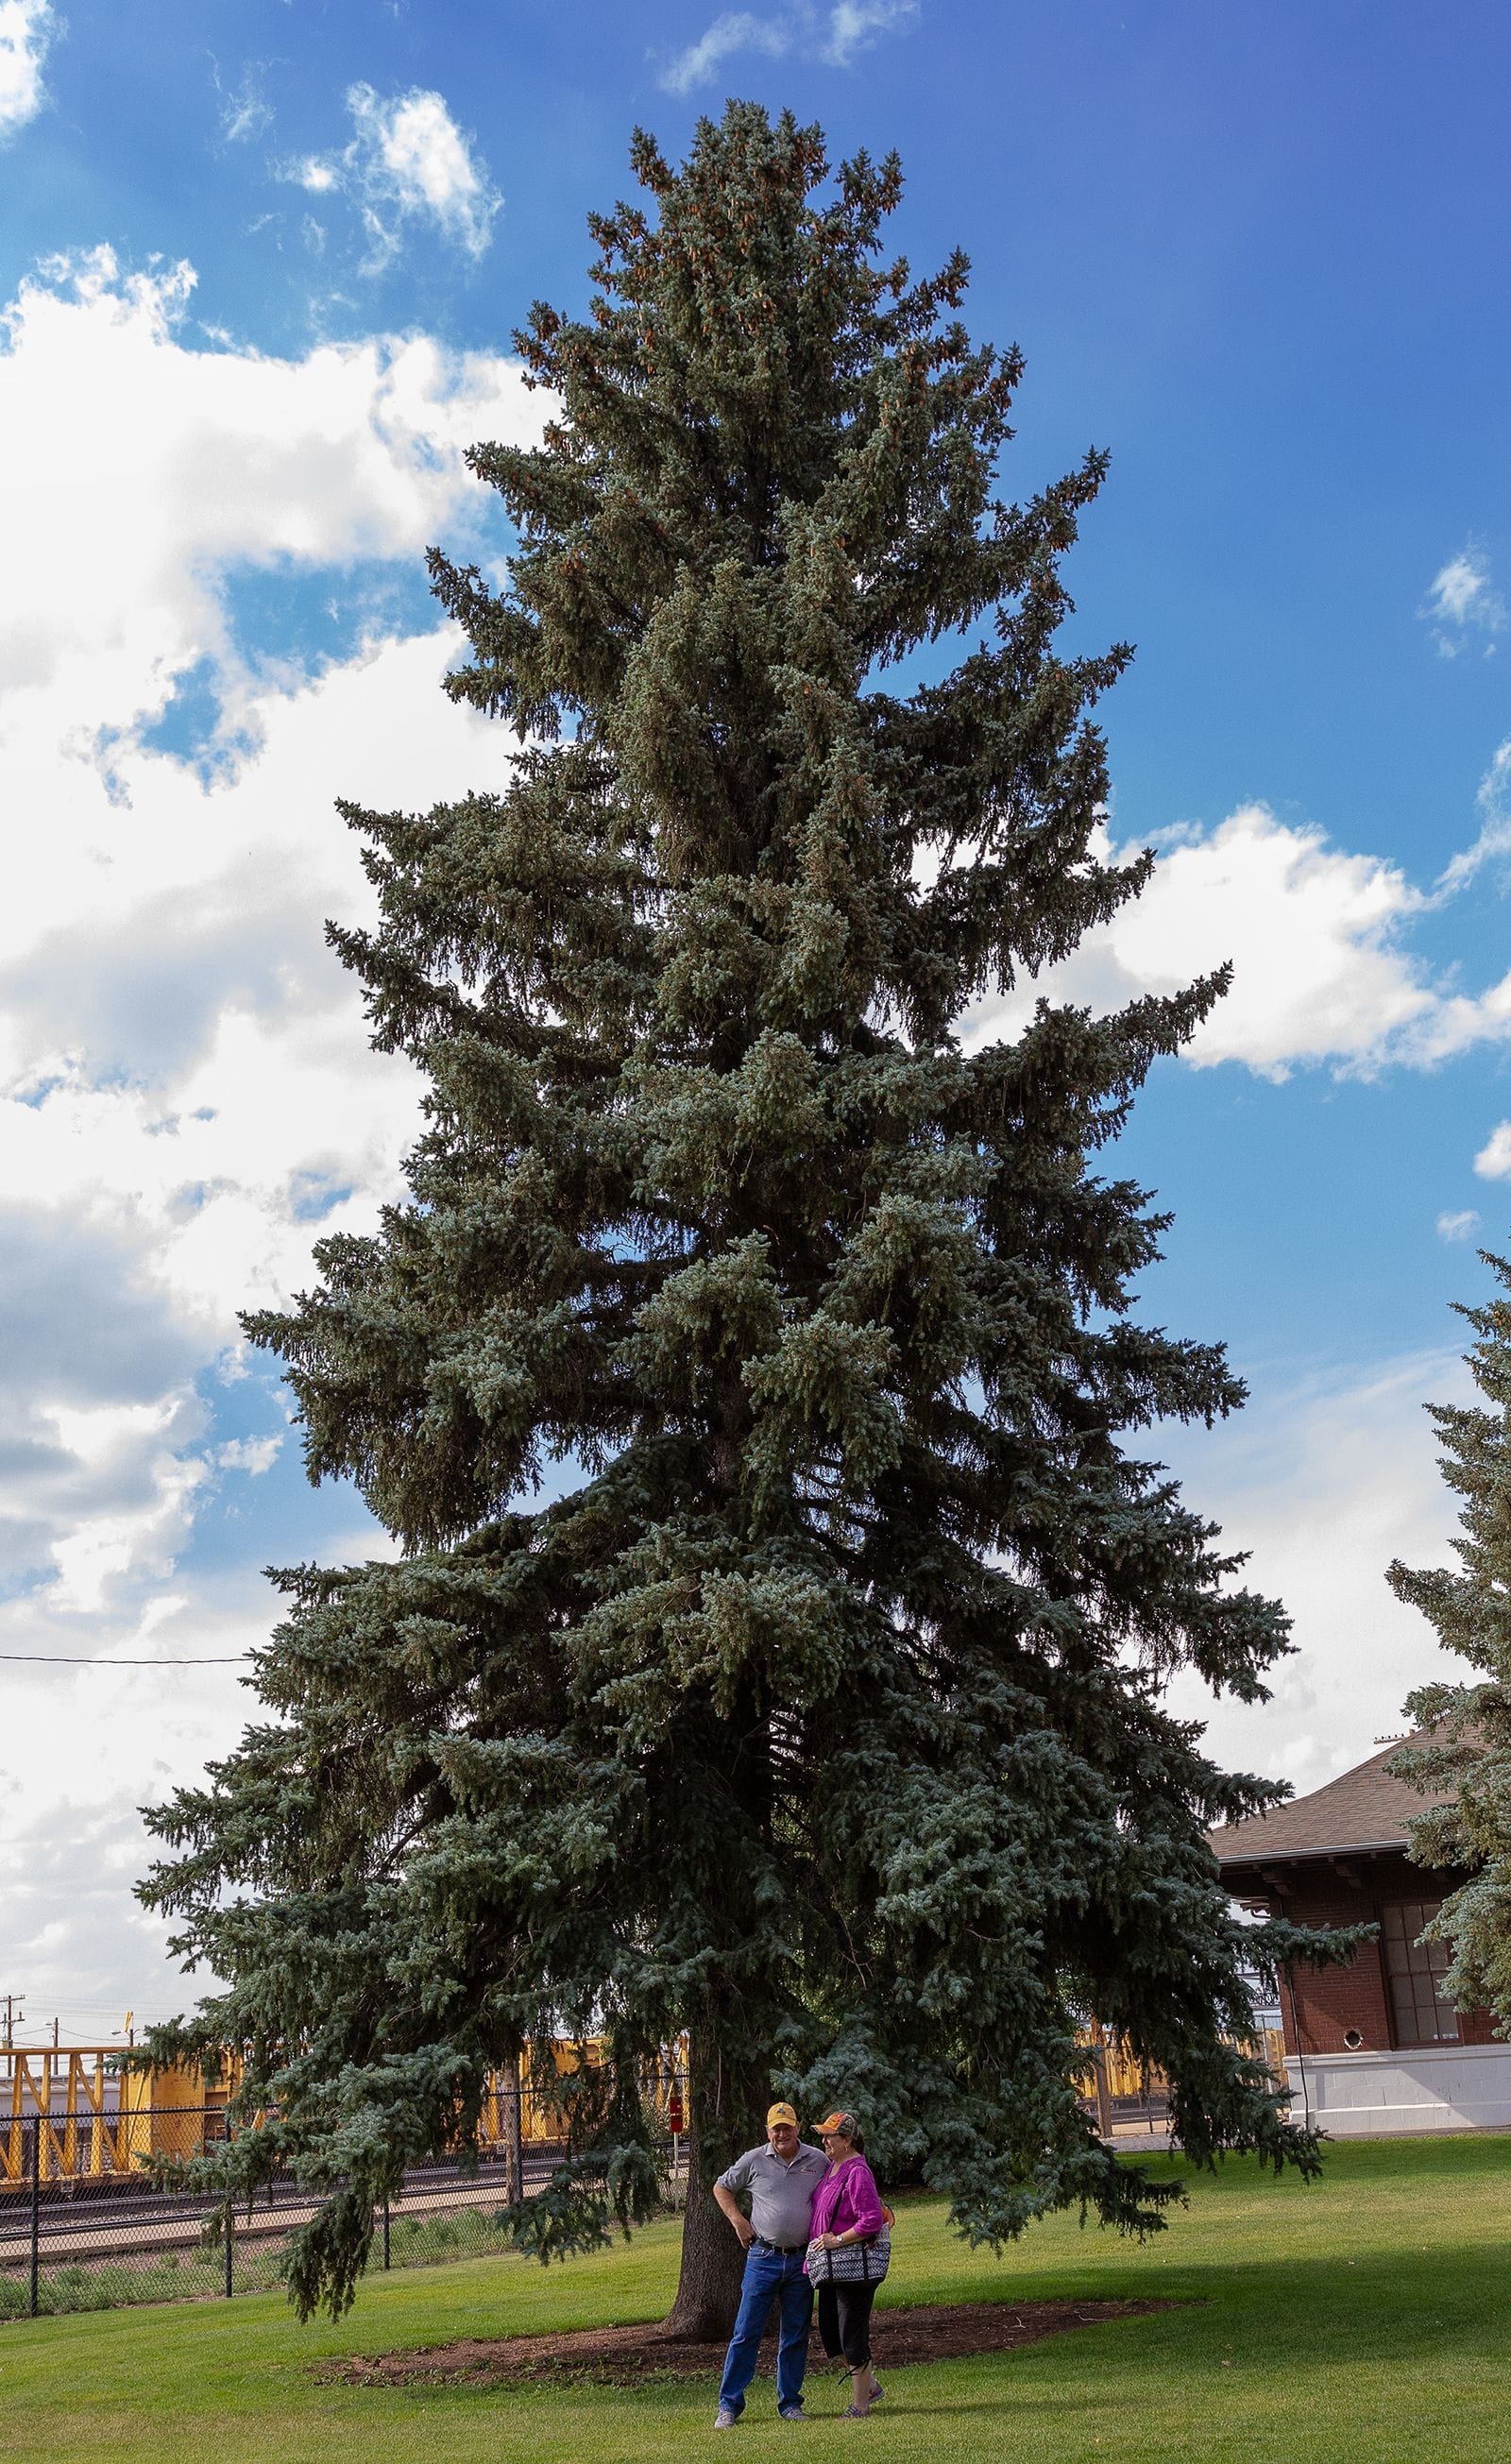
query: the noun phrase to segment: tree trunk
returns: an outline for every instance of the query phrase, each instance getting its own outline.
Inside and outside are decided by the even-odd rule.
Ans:
[[[667,2334],[690,2341],[718,2342],[731,2333],[738,2301],[745,2255],[736,2236],[712,2197],[712,2184],[736,2155],[762,2138],[770,2075],[755,2071],[737,2078],[721,2057],[708,2031],[698,2030],[690,2038],[688,2176],[679,2281],[675,2301],[664,2324]]]
[[[1112,2111],[1108,2077],[1108,2062],[1105,2035],[1098,2021],[1093,2051],[1094,2080],[1098,2116],[1098,2134],[1104,2145],[1112,2145]]]
[[[745,2255],[740,2244],[695,2170],[690,2170],[677,2295],[664,2324],[667,2334],[690,2341],[717,2343],[730,2335],[738,2302]]]

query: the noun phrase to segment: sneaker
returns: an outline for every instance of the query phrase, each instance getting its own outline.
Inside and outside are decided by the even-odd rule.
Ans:
[[[778,2408],[778,2417],[784,2421],[801,2423],[806,2421],[807,2417],[801,2402]]]
[[[719,2431],[732,2430],[739,2424],[740,2416],[738,2412],[727,2406],[720,2406],[713,2427]]]

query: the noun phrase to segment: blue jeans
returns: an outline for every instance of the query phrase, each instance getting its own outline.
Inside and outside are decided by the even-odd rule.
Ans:
[[[779,2331],[777,2375],[777,2409],[800,2403],[806,2365],[813,2299],[812,2287],[804,2272],[805,2252],[778,2253],[753,2242],[747,2251],[739,2307],[729,2348],[719,2393],[720,2406],[739,2414],[756,2370],[760,2343],[774,2295],[779,2302]]]

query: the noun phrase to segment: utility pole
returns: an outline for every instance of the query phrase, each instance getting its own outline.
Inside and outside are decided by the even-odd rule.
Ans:
[[[25,2000],[24,1994],[9,1992],[4,1995],[5,2011],[4,2026],[5,2030],[4,2046],[5,2051],[13,2051],[14,2027],[24,2024],[25,2013],[18,2006]]]
[[[1107,2049],[1105,2032],[1100,2022],[1095,2025],[1092,2054],[1098,2118],[1098,2135],[1105,2145],[1112,2145],[1112,2111],[1108,2074]]]
[[[520,2057],[516,2054],[504,2063],[502,2071],[505,2140],[505,2198],[508,2205],[517,2205],[524,2196],[522,2114],[522,2074]]]

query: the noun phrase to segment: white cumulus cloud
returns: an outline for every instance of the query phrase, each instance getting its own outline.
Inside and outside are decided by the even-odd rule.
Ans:
[[[46,98],[41,72],[59,23],[49,0],[0,0],[0,143],[37,116]]]
[[[1486,1179],[1511,1178],[1511,1121],[1503,1121],[1497,1126],[1484,1146],[1474,1157],[1476,1173]]]
[[[406,224],[427,223],[474,260],[486,253],[502,200],[439,92],[418,89],[386,99],[365,82],[350,87],[345,98],[355,132],[347,146],[336,152],[306,157],[284,167],[284,175],[316,195],[346,190],[358,203],[368,242],[364,272],[379,273],[399,252]]]
[[[191,270],[127,275],[102,249],[26,282],[0,320],[0,532],[5,537],[7,591],[0,614],[0,734],[12,787],[55,807],[62,781],[99,759],[100,736],[159,713],[190,663],[209,657],[232,679],[237,666],[225,611],[225,583],[237,572],[315,570],[369,559],[413,560],[478,494],[460,466],[459,447],[493,428],[535,424],[516,367],[487,356],[447,353],[422,336],[322,345],[296,361],[213,346],[187,330]],[[66,923],[77,884],[58,878],[44,912]],[[0,936],[35,929],[36,918],[11,906]],[[44,768],[28,779],[15,770],[28,751]],[[101,434],[99,403],[111,403],[109,429]]]
[[[1420,613],[1433,627],[1435,643],[1442,656],[1456,657],[1474,636],[1494,635],[1503,627],[1506,617],[1505,604],[1494,584],[1487,560],[1482,551],[1471,544],[1447,561],[1438,571],[1430,585]],[[1495,645],[1482,641],[1482,646],[1488,652]]]
[[[1419,902],[1399,869],[1380,860],[1332,849],[1319,831],[1287,825],[1260,805],[1242,807],[1210,834],[1172,845],[1149,890],[1109,929],[1115,960],[1140,988],[1170,989],[1209,966],[1232,959],[1234,986],[1194,1039],[1190,1058],[1200,1067],[1237,1058],[1267,1075],[1281,1075],[1297,1062],[1374,1053],[1422,1019],[1433,999],[1398,948],[1399,928]]]
[[[1302,1383],[1277,1373],[1251,1374],[1253,1399],[1241,1413],[1213,1430],[1160,1430],[1159,1448],[1200,1508],[1220,1524],[1229,1546],[1252,1552],[1238,1579],[1247,1587],[1281,1600],[1291,1614],[1295,1652],[1273,1674],[1273,1701],[1259,1708],[1210,1698],[1196,1681],[1183,1677],[1173,1690],[1172,1708],[1207,1724],[1210,1747],[1224,1764],[1287,1779],[1302,1792],[1318,1786],[1369,1755],[1377,1736],[1399,1732],[1402,1703],[1414,1686],[1464,1673],[1419,1613],[1397,1600],[1384,1579],[1392,1557],[1416,1566],[1449,1563],[1456,1502],[1443,1485],[1436,1459],[1441,1448],[1424,1406],[1467,1400],[1471,1379],[1459,1355],[1448,1351],[1414,1354]]]
[[[1434,997],[1398,943],[1401,927],[1422,902],[1398,869],[1378,859],[1334,850],[1320,831],[1284,824],[1261,804],[1240,807],[1210,832],[1188,831],[1172,838],[1144,892],[1037,985],[1023,985],[1008,1003],[983,1005],[978,1031],[994,1032],[1021,1023],[1040,991],[1106,1011],[1139,995],[1171,991],[1231,960],[1234,985],[1188,1047],[1188,1060],[1199,1067],[1235,1059],[1269,1077],[1281,1077],[1300,1063],[1371,1059],[1424,1023]]]
[[[501,735],[439,690],[460,645],[447,627],[358,628],[313,671],[262,655],[237,632],[230,585],[251,571],[340,595],[353,569],[410,574],[432,538],[487,555],[460,447],[476,437],[534,438],[544,415],[512,362],[380,335],[279,360],[195,331],[189,269],[130,275],[102,251],[23,284],[0,326],[0,534],[6,541],[6,617],[0,623],[0,803],[9,823],[0,956],[0,1662],[8,1663],[0,1749],[0,1881],[26,1983],[49,2004],[115,1995],[143,2004],[160,1940],[126,1896],[146,1853],[134,1811],[229,1745],[244,1715],[233,1669],[136,1671],[99,1663],[233,1654],[266,1634],[272,1603],[257,1570],[278,1545],[249,1517],[244,1552],[201,1553],[205,1531],[231,1531],[251,1484],[276,1476],[286,1441],[277,1402],[240,1359],[235,1312],[309,1282],[316,1237],[371,1223],[416,1126],[416,1088],[404,1064],[370,1052],[356,990],[323,943],[323,917],[367,914],[371,895],[333,799],[414,809],[500,777]],[[159,724],[187,678],[208,679],[213,761]],[[375,1545],[359,1507],[331,1502],[338,1553]]]
[[[1511,973],[1476,994],[1462,993],[1411,951],[1410,926],[1451,894],[1451,887],[1425,893],[1388,859],[1336,848],[1317,827],[1285,823],[1261,803],[1244,804],[1210,830],[1187,828],[1169,834],[1150,886],[1104,928],[1088,935],[1070,958],[1004,1001],[981,1003],[973,1025],[976,1039],[1018,1029],[1040,994],[1083,1003],[1103,1014],[1143,994],[1171,992],[1226,962],[1233,965],[1233,984],[1187,1046],[1186,1059],[1196,1067],[1235,1061],[1272,1080],[1315,1064],[1364,1075],[1391,1067],[1428,1067],[1477,1045],[1511,1041]]]

